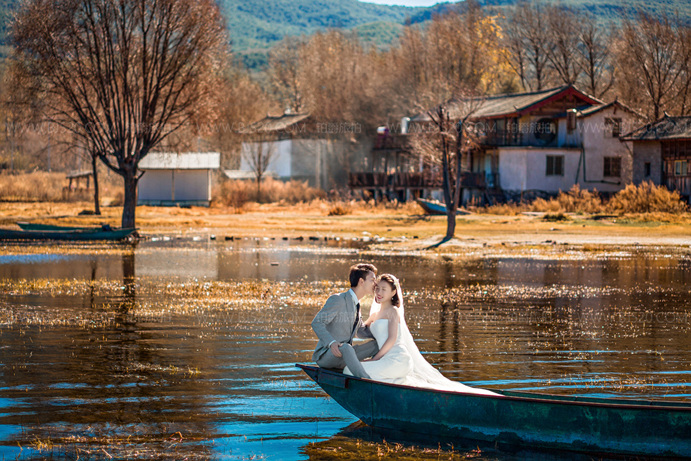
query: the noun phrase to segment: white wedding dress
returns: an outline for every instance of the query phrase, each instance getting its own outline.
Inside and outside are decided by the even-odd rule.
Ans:
[[[400,384],[407,384],[406,380],[413,369],[413,360],[410,353],[402,341],[401,326],[399,322],[398,336],[394,345],[380,360],[362,362],[362,366],[369,376],[374,380]],[[370,330],[381,349],[388,338],[389,324],[389,319],[378,319],[371,324]],[[344,370],[344,374],[352,375],[347,366]]]
[[[455,381],[450,380],[444,376],[423,357],[416,344],[405,321],[402,291],[399,283],[396,278],[396,288],[400,304],[398,308],[400,320],[397,339],[393,348],[378,361],[362,362],[363,367],[372,380],[388,382],[423,388],[495,396],[502,395],[488,390],[471,387]],[[388,337],[388,319],[378,319],[371,324],[370,329],[380,349]],[[381,306],[374,302],[371,307],[370,316],[379,311]],[[343,373],[353,375],[346,366]]]

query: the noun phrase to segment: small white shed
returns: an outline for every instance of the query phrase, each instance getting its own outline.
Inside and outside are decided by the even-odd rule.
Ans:
[[[206,152],[204,153],[150,153],[140,161],[139,168],[144,173],[139,181],[138,190],[138,204],[156,206],[209,206],[211,200],[212,178],[212,171],[220,168],[220,153],[214,152]]]

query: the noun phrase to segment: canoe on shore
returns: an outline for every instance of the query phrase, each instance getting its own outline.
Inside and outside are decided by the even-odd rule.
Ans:
[[[0,229],[0,240],[32,240],[30,241],[43,240],[76,241],[116,241],[128,238],[137,230],[135,228],[123,229],[104,229],[100,228],[69,230],[22,230]]]
[[[25,222],[15,222],[22,230],[29,231],[93,231],[91,232],[100,231],[117,230],[113,228],[106,224],[95,226],[86,227],[82,226],[66,226]]]
[[[666,402],[578,397],[499,391],[497,396],[426,389],[380,382],[355,377],[310,365],[296,364],[331,397],[350,413],[372,427],[450,439],[475,440],[506,445],[595,454],[607,454],[662,457],[691,457],[691,402]]]
[[[417,197],[416,201],[425,211],[427,214],[434,215],[447,215],[446,206],[444,203],[434,200],[430,200],[418,198]],[[458,209],[457,208],[456,215],[466,215],[470,213],[464,210]]]

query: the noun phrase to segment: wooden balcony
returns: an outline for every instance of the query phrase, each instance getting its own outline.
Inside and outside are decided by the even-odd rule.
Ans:
[[[409,139],[408,135],[398,134],[388,134],[384,135],[380,135],[375,138],[373,149],[375,151],[409,151],[410,149]]]
[[[437,175],[425,173],[395,173],[391,174],[367,172],[349,173],[349,187],[356,189],[375,189],[379,188],[395,190],[400,189],[437,189],[442,187],[442,179],[441,175]],[[482,189],[486,187],[485,177],[485,173],[463,173],[462,178],[462,187]]]

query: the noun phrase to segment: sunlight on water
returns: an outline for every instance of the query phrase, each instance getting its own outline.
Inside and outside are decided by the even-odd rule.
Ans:
[[[347,290],[345,280],[349,264],[364,259],[402,278],[408,322],[422,352],[449,377],[479,387],[597,397],[691,400],[689,361],[691,354],[689,294],[691,266],[687,255],[631,250],[604,253],[567,250],[547,256],[474,255],[424,256],[379,252],[342,243],[248,242],[151,242],[132,250],[110,247],[5,247],[0,262],[0,453],[5,459],[43,457],[238,459],[318,459],[334,451],[355,457],[383,450],[393,457],[515,459],[506,453],[402,441],[394,442],[353,423],[357,421],[293,365],[309,361],[315,342],[309,323],[330,293]]]

